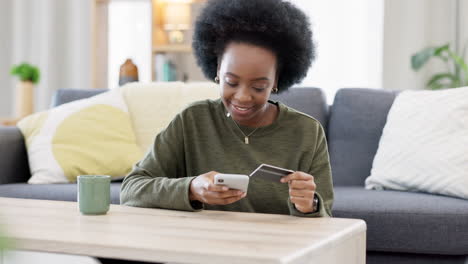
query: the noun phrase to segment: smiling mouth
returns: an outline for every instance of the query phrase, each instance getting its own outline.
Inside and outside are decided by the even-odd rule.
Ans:
[[[253,108],[251,107],[241,107],[233,105],[234,108],[240,111],[247,111]]]

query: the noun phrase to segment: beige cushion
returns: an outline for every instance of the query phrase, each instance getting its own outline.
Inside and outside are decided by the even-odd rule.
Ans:
[[[189,104],[196,101],[207,99],[215,99],[219,98],[219,90],[218,85],[210,82],[185,83],[181,82],[157,82],[148,84],[136,83],[130,83],[122,87],[121,90],[129,111],[136,136],[137,142],[143,152],[150,147],[154,140],[156,135],[167,126],[174,117],[178,113]]]

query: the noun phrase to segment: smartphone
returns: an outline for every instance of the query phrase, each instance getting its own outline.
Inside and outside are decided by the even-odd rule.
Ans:
[[[249,181],[249,176],[241,174],[216,174],[214,177],[214,183],[218,185],[225,185],[231,189],[241,190],[242,191],[246,193],[247,193]]]
[[[262,164],[254,170],[250,175],[250,177],[254,177],[259,178],[270,181],[276,182],[280,182],[281,178],[294,172],[293,170],[286,169],[266,164]]]

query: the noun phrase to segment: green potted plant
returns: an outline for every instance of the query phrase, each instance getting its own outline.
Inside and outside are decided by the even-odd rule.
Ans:
[[[446,71],[434,74],[426,84],[427,88],[433,90],[447,88],[453,88],[467,86],[468,84],[468,67],[464,60],[464,51],[462,56],[451,50],[449,44],[445,44],[445,45],[433,47],[428,47],[411,56],[411,65],[413,70],[417,71],[425,65],[432,57],[443,61],[446,66]]]
[[[16,88],[16,93],[15,112],[16,118],[21,118],[28,115],[33,113],[33,109],[34,105],[33,103],[34,91],[33,92],[34,84],[38,84],[40,77],[40,72],[38,68],[27,63],[23,63],[18,65],[14,65],[11,69],[11,74],[14,76],[18,76],[20,80]]]

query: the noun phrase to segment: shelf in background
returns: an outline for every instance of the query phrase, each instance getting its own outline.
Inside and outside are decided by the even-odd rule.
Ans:
[[[17,122],[21,119],[19,118],[8,118],[0,117],[0,126],[16,126]]]
[[[184,52],[188,53],[192,52],[192,49],[190,45],[188,44],[169,44],[167,45],[162,45],[154,46],[153,49],[153,53],[157,53],[174,52]]]

